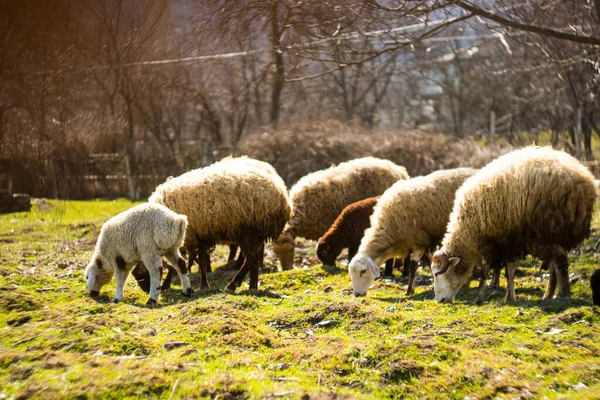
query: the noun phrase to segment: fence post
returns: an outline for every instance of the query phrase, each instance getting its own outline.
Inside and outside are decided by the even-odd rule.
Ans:
[[[130,159],[128,151],[125,155],[126,178],[130,196],[130,200],[134,201],[137,200],[137,194],[136,192],[134,179],[132,173],[131,164]]]
[[[577,109],[576,131],[576,157],[577,159],[581,159],[582,153],[581,145],[582,137],[582,110],[580,105]]]
[[[495,120],[495,112],[492,110],[490,113],[490,144],[493,145],[495,144],[495,135],[496,131]]]
[[[203,167],[212,164],[213,160],[212,159],[212,155],[213,149],[212,142],[208,141],[206,141],[205,143],[204,141],[203,161]]]

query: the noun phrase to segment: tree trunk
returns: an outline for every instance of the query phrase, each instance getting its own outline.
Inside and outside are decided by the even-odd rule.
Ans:
[[[271,21],[271,35],[272,55],[275,66],[275,73],[271,96],[270,118],[269,122],[276,130],[278,126],[280,115],[281,95],[284,84],[284,77],[285,73],[283,52],[281,46],[281,32],[279,24],[278,13],[279,5],[278,1],[274,1],[271,6],[271,13],[270,17]]]
[[[2,108],[0,108],[0,152],[1,154],[4,149],[3,150],[4,138],[4,111],[6,111]]]

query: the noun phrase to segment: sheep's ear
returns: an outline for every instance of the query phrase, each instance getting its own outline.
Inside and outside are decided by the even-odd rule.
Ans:
[[[378,266],[377,266],[373,263],[369,263],[367,267],[369,271],[373,274],[375,278],[378,278],[380,275],[380,271]]]
[[[460,257],[453,257],[449,258],[449,268],[455,267],[460,261]]]

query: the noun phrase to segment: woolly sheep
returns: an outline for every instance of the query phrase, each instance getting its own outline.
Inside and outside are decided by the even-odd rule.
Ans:
[[[365,295],[373,280],[379,276],[379,266],[383,261],[393,257],[404,258],[410,256],[411,262],[407,296],[414,293],[417,263],[431,246],[439,242],[443,237],[452,207],[456,191],[476,170],[468,168],[438,171],[426,176],[398,182],[386,191],[379,200],[371,217],[371,226],[365,233],[360,245],[358,254],[349,263],[349,271],[355,295]]]
[[[243,168],[248,166],[260,169],[267,173],[272,175],[273,179],[281,189],[287,193],[287,188],[283,180],[272,165],[266,162],[250,158],[246,156],[242,156],[240,157],[226,157],[220,161],[228,164],[229,168]],[[236,243],[229,241],[219,243],[221,244],[229,246],[229,254],[227,262],[233,261],[237,252],[238,247]],[[234,263],[232,268],[239,271],[246,259],[243,253],[241,251],[235,264]],[[164,283],[163,288],[169,288],[174,272],[172,268],[169,268],[169,272]],[[207,262],[207,272],[211,272],[210,257]],[[264,254],[264,249],[258,251],[262,254]]]
[[[344,248],[348,248],[348,262],[352,259],[358,250],[360,243],[365,231],[370,225],[370,217],[377,202],[380,196],[362,200],[348,205],[337,218],[325,234],[319,238],[316,251],[318,257],[323,264],[328,265],[334,265],[337,258]],[[394,260],[390,259],[386,261],[384,276],[392,276],[394,264]]]
[[[274,245],[273,250],[279,259],[284,270],[291,269],[293,264],[296,237],[303,237],[307,239],[316,240],[326,232],[345,207],[350,204],[363,199],[380,195],[389,187],[398,180],[409,179],[405,168],[397,165],[390,161],[370,157],[366,157],[342,163],[337,166],[309,174],[299,180],[290,190],[290,198],[292,205],[293,215]]]
[[[218,243],[231,242],[238,244],[247,260],[227,288],[232,291],[239,287],[246,274],[250,271],[250,289],[257,289],[258,281],[258,267],[263,257],[264,241],[278,237],[290,216],[291,210],[285,186],[280,177],[252,164],[249,159],[227,158],[210,166],[190,172],[169,180],[158,186],[148,201],[165,205],[177,212],[187,215],[189,223],[183,246],[189,254],[188,269],[199,256],[202,289],[209,289],[206,273],[210,249]]]
[[[507,286],[506,301],[515,301],[514,276],[516,267],[515,260],[530,254],[539,258],[550,266],[551,276],[543,299],[552,298],[558,282],[558,296],[570,295],[567,252],[582,242],[589,234],[596,189],[592,174],[571,155],[546,147],[528,147],[504,155],[489,164],[466,182],[457,193],[453,209],[441,249],[434,254],[432,268],[436,298],[439,302],[450,302],[466,282],[474,267],[483,261],[490,265],[501,265],[506,262]]]
[[[230,157],[224,158],[221,162],[231,163],[232,168],[235,167],[233,163],[239,163],[242,167],[249,165],[263,170],[268,173],[272,174],[277,184],[287,190],[283,181],[279,176],[274,168],[268,163],[243,156],[236,158]],[[139,285],[145,292],[149,292],[150,285],[149,280],[150,276],[148,271],[143,264],[139,263],[132,271],[132,273]],[[237,252],[238,247],[236,243],[226,241],[219,244],[229,245],[229,254],[227,262],[233,261]],[[170,288],[173,275],[175,271],[170,267],[161,289],[166,290]],[[243,265],[246,260],[241,251],[238,259],[233,266],[234,270],[239,270]],[[190,176],[193,176],[199,173],[200,169],[196,169],[179,176],[179,179],[184,179]],[[207,272],[211,272],[210,258],[207,263]]]
[[[155,204],[143,204],[134,207],[110,219],[102,226],[96,246],[90,262],[85,269],[84,275],[87,281],[86,288],[93,296],[97,296],[101,288],[115,275],[116,279],[116,292],[113,302],[123,301],[123,288],[130,272],[137,261],[142,261],[149,271],[150,279],[150,292],[147,304],[157,304],[160,293],[160,283],[161,259],[162,255],[175,268],[181,280],[183,293],[189,296],[192,292],[187,269],[178,249],[183,244],[185,233],[188,223],[186,216],[178,214],[161,205]]]

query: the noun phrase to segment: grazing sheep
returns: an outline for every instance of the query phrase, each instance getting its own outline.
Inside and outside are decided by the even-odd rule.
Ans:
[[[442,247],[433,257],[432,271],[434,275],[434,286],[437,300],[450,302],[468,279],[474,267],[483,261],[490,265],[501,265],[506,262],[507,288],[506,301],[515,301],[514,276],[516,267],[515,260],[530,254],[549,264],[551,276],[543,299],[552,299],[558,282],[558,295],[568,297],[570,293],[567,252],[582,242],[589,234],[596,189],[592,174],[573,157],[563,152],[546,147],[528,147],[504,155],[489,164],[466,182],[457,193],[456,198]]]
[[[590,281],[592,292],[593,304],[600,306],[600,269],[597,269],[592,275],[590,279]]]
[[[348,205],[337,218],[325,234],[319,238],[316,251],[318,257],[324,265],[334,265],[337,258],[344,248],[348,248],[348,262],[352,259],[358,250],[360,243],[365,231],[370,225],[370,217],[377,202],[380,196],[362,200]],[[392,276],[394,262],[393,258],[386,261],[384,276]]]
[[[181,280],[183,293],[189,296],[192,292],[187,269],[178,249],[183,244],[186,228],[188,224],[186,216],[177,214],[166,207],[158,204],[143,204],[134,207],[110,219],[102,226],[96,246],[90,262],[85,269],[84,275],[87,281],[87,290],[93,295],[98,295],[101,288],[115,275],[116,279],[116,292],[113,302],[123,301],[123,288],[130,272],[137,262],[142,261],[149,272],[149,298],[147,304],[157,304],[160,292],[161,257],[165,257],[170,264],[175,268]]]
[[[206,275],[210,250],[218,243],[235,243],[239,245],[245,258],[244,264],[227,288],[232,291],[239,287],[246,274],[250,271],[250,289],[257,289],[258,281],[258,267],[263,258],[264,241],[278,237],[290,216],[291,210],[285,186],[280,177],[254,165],[254,161],[246,158],[227,158],[205,168],[189,172],[179,177],[171,179],[158,186],[148,201],[165,205],[174,210],[188,216],[189,223],[183,246],[189,254],[188,269],[199,256],[202,289],[209,289],[209,284]]]
[[[367,157],[346,162],[334,167],[309,174],[299,180],[290,191],[293,215],[274,245],[273,250],[280,260],[283,270],[288,270],[292,268],[293,264],[295,245],[295,237],[302,237],[309,239],[316,240],[326,232],[334,221],[347,205],[366,198],[380,195],[389,187],[399,180],[408,178],[405,168],[388,161],[371,157]]]
[[[223,163],[228,163],[229,168],[244,168],[248,166],[259,168],[273,176],[274,180],[283,190],[287,190],[283,181],[279,176],[274,168],[268,163],[243,156],[238,158],[227,157],[220,161]],[[149,273],[140,263],[132,272],[140,287],[147,292],[149,289]],[[235,257],[238,247],[236,243],[229,241],[224,241],[219,243],[229,246],[230,251],[227,263],[232,261]],[[175,271],[169,267],[168,273],[163,282],[162,290],[169,290],[173,276]],[[245,257],[241,251],[235,264],[233,264],[233,269],[239,271],[245,262]],[[181,175],[178,179],[182,179],[199,174],[200,168]],[[206,260],[206,266],[207,272],[211,272],[210,257]],[[201,261],[199,257],[198,262]]]
[[[365,233],[360,245],[358,254],[350,261],[349,270],[355,295],[365,295],[373,280],[379,276],[379,266],[383,261],[393,257],[404,258],[410,256],[411,262],[407,296],[414,293],[417,263],[430,248],[439,242],[443,237],[452,207],[456,191],[476,170],[467,168],[438,171],[426,176],[398,182],[386,191],[379,200],[371,217],[371,226]]]

